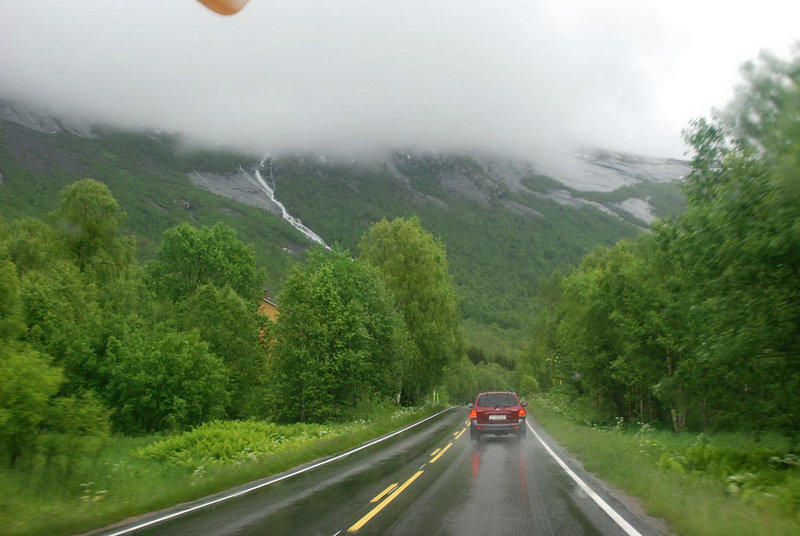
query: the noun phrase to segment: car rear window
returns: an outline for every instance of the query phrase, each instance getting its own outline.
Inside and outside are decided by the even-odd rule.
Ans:
[[[477,406],[504,407],[515,406],[517,403],[516,397],[512,394],[501,393],[499,394],[488,394],[480,395],[477,402]]]

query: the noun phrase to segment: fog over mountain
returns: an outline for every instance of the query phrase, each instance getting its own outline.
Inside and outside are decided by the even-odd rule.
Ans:
[[[679,132],[691,120],[726,102],[738,77],[737,67],[766,48],[782,54],[796,37],[799,4],[776,0],[764,0],[755,11],[745,4],[711,1],[644,2],[629,0],[598,2],[444,0],[301,2],[253,0],[235,17],[219,17],[193,0],[116,0],[42,0],[35,2],[0,1],[0,96],[49,108],[54,113],[136,127],[182,132],[198,140],[264,153],[285,150],[345,150],[408,146],[435,150],[494,149],[529,156],[585,145],[656,156],[681,157],[685,151]]]

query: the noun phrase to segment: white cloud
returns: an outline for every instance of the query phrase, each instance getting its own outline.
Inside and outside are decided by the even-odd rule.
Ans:
[[[747,7],[728,2],[615,0],[610,2],[541,0],[455,1],[253,0],[234,17],[219,17],[193,0],[39,0],[35,2],[0,1],[0,92],[49,104],[56,109],[131,124],[185,132],[199,138],[259,151],[319,147],[362,148],[382,145],[469,146],[534,153],[548,144],[590,144],[657,155],[681,156],[680,130],[689,120],[725,103],[737,79],[736,68],[766,47],[782,54],[794,38],[800,8],[769,0]]]

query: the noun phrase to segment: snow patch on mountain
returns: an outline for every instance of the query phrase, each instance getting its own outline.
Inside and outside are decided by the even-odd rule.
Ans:
[[[654,209],[646,199],[630,198],[621,202],[612,204],[612,206],[629,213],[641,221],[649,225],[657,218]]]
[[[573,153],[552,154],[536,164],[537,170],[556,179],[568,187],[581,191],[591,191],[610,192],[624,186],[635,184],[643,181],[658,182],[668,182],[683,179],[691,170],[686,162],[674,159],[644,157],[600,150],[592,150]]]

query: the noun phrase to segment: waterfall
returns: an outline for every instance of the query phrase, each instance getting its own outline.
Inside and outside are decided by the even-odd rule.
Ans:
[[[265,157],[259,164],[254,173],[257,182],[262,190],[273,203],[280,209],[282,218],[312,241],[321,245],[327,249],[330,249],[323,239],[302,223],[300,219],[291,215],[283,204],[275,198],[274,189],[265,181],[260,172],[268,161],[269,167],[269,177],[272,184],[275,184],[273,175],[271,158]],[[246,171],[239,165],[240,172],[248,176]]]

